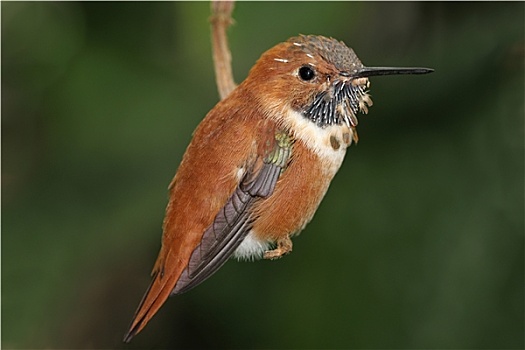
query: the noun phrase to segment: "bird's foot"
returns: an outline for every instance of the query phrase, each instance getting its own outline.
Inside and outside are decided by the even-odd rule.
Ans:
[[[293,245],[291,240],[289,236],[285,236],[287,237],[277,240],[277,246],[275,249],[266,251],[263,256],[264,259],[274,260],[279,258],[286,254],[290,253],[292,250]]]

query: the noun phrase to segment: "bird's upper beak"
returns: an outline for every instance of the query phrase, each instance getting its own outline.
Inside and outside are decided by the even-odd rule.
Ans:
[[[359,78],[382,75],[389,75],[412,74],[427,74],[433,72],[434,70],[429,68],[413,67],[409,67],[405,68],[401,67],[362,67],[354,73],[347,73],[343,76],[348,76],[354,78],[354,79]]]

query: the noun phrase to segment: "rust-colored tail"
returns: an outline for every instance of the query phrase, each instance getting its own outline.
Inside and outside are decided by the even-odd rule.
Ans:
[[[176,282],[176,277],[173,282],[173,276],[163,276],[159,273],[155,273],[153,279],[140,303],[134,316],[129,330],[124,337],[123,341],[127,343],[130,342],[133,337],[141,331],[160,308],[169,296]]]

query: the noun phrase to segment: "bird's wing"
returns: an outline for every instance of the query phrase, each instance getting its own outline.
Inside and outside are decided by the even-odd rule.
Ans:
[[[291,154],[291,142],[285,133],[277,133],[276,138],[275,148],[263,161],[262,167],[254,174],[253,168],[245,174],[241,182],[234,192],[215,217],[214,221],[206,230],[199,245],[192,252],[188,265],[181,275],[172,293],[177,294],[185,292],[199,284],[209,277],[223,265],[241,243],[249,232],[251,228],[250,210],[256,198],[265,198],[272,194],[278,179],[289,159]]]
[[[245,132],[237,130],[238,144],[222,145],[210,140],[214,128],[204,125],[196,131],[192,143],[196,147],[189,146],[185,156],[194,157],[194,161],[185,163],[184,159],[171,186],[172,197],[168,206],[164,226],[163,245],[153,272],[153,279],[136,312],[129,331],[123,340],[127,342],[144,327],[162,305],[169,295],[182,293],[194,287],[205,280],[221,267],[241,243],[251,229],[251,207],[258,199],[270,196],[275,188],[278,178],[290,159],[292,142],[285,132],[276,132],[276,128],[255,128],[261,142],[255,147],[255,151],[246,152],[247,158],[252,159],[246,166],[246,171],[242,177],[234,181],[231,176],[223,176],[232,172],[222,168],[227,159],[242,158],[239,156],[221,157],[221,152],[229,146],[231,152],[245,146],[253,135],[245,135],[249,128],[245,128]],[[225,194],[221,181],[223,177],[236,184],[222,202],[215,198]],[[203,152],[194,152],[201,142],[211,153],[199,161],[198,157]],[[210,167],[219,169],[215,177],[207,177],[218,182],[218,185],[204,180],[206,172],[211,172]],[[203,227],[191,232],[180,232],[195,227]],[[194,191],[182,191],[181,188],[190,186]],[[231,169],[232,161],[224,168]],[[194,163],[194,169],[190,169],[189,163]],[[234,133],[230,129],[224,133]],[[208,226],[198,226],[204,222]],[[218,202],[223,204],[216,209]]]

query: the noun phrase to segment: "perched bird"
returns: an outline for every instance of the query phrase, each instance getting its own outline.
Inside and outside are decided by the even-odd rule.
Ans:
[[[353,51],[340,41],[320,36],[297,36],[277,45],[264,53],[251,70],[248,76],[230,95],[215,106],[198,126],[169,187],[170,196],[163,225],[162,247],[152,272],[153,279],[137,310],[124,341],[128,341],[141,330],[170,296],[188,291],[212,275],[231,257],[246,260],[279,258],[292,250],[291,237],[300,233],[313,216],[328,188],[331,181],[343,162],[347,147],[358,140],[356,129],[358,112],[366,113],[373,102],[368,94],[369,76],[393,74],[424,74],[433,70],[424,68],[366,68]]]

